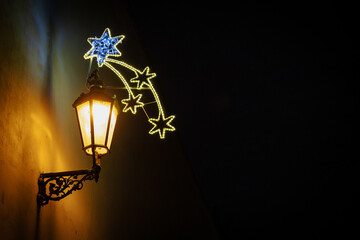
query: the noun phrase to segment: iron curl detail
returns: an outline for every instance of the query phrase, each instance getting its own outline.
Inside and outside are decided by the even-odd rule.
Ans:
[[[37,197],[37,201],[40,206],[46,205],[50,200],[54,201],[58,201],[64,198],[69,195],[74,191],[81,190],[83,187],[83,182],[87,180],[94,180],[97,182],[99,176],[100,168],[99,166],[95,166],[90,170],[83,170],[62,172],[52,173],[46,173],[40,174],[38,181],[39,191]]]

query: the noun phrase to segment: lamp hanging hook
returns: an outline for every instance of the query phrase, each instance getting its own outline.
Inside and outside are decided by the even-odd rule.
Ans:
[[[99,73],[99,69],[97,67],[89,76],[87,80],[87,83],[86,83],[88,90],[89,90],[94,87],[102,88],[103,87],[103,83],[100,79]]]
[[[87,77],[85,85],[88,90],[89,90],[88,84],[88,80],[91,74],[92,62],[92,60],[94,59],[90,58],[88,70]]]

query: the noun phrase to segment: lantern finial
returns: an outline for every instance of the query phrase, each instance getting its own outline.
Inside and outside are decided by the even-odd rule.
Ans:
[[[99,73],[99,69],[97,67],[89,76],[87,80],[87,84],[86,84],[89,90],[90,89],[94,87],[101,88],[103,87],[103,83],[100,79]]]

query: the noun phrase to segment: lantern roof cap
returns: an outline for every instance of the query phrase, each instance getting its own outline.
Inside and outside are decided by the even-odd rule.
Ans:
[[[110,94],[106,92],[105,91],[102,87],[94,87],[96,86],[92,87],[88,93],[81,93],[81,94],[74,102],[72,106],[73,106],[74,109],[75,107],[85,102],[92,100],[105,101],[110,102],[114,102],[115,100],[115,105],[117,105],[116,95],[114,94]]]
[[[103,88],[103,83],[100,79],[99,73],[99,69],[97,67],[88,77],[86,86],[88,87],[89,92],[87,93],[81,93],[81,95],[74,101],[73,106],[75,108],[79,105],[87,101],[93,100],[97,100],[111,102],[115,102],[116,107],[118,108],[118,104],[116,99],[116,95],[107,93]]]

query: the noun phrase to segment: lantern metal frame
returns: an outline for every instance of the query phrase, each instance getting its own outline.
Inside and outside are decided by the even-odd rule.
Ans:
[[[110,149],[107,145],[109,140],[109,133],[111,122],[111,118],[112,112],[114,107],[119,109],[118,104],[116,99],[116,95],[112,96],[104,93],[102,86],[96,85],[97,86],[92,86],[89,93],[82,93],[79,98],[75,100],[73,104],[73,108],[75,109],[78,125],[81,137],[82,147],[83,145],[83,151],[88,155],[94,155],[94,146],[95,148],[95,152],[97,147],[106,148],[107,152],[104,154],[98,154],[103,155],[110,153]],[[93,105],[94,101],[104,101],[110,103],[110,108],[107,125],[105,140],[104,145],[99,145],[95,143],[94,123],[92,114],[90,117],[91,145],[85,146],[84,142],[84,138],[79,119],[78,112],[76,109],[78,106],[86,102],[89,102],[90,112],[91,114],[93,111]],[[90,148],[92,149],[92,154],[88,153],[86,150]]]
[[[72,193],[83,188],[83,182],[89,180],[94,180],[98,183],[99,176],[101,169],[100,163],[101,161],[101,156],[111,152],[107,146],[108,136],[110,128],[111,115],[114,107],[115,107],[119,110],[118,103],[116,99],[116,95],[110,96],[103,91],[103,84],[99,77],[98,70],[96,68],[87,80],[87,86],[90,91],[87,93],[82,93],[79,98],[76,99],[73,105],[74,108],[79,105],[87,101],[99,100],[104,101],[111,102],[110,110],[106,133],[105,146],[99,146],[94,144],[94,131],[93,116],[90,114],[91,128],[91,145],[87,147],[84,146],[83,138],[81,130],[77,110],[76,115],[81,137],[83,149],[86,154],[92,156],[92,169],[59,172],[41,173],[38,180],[38,187],[37,202],[38,206],[44,206],[50,201],[59,201]],[[95,147],[104,147],[107,149],[107,153],[103,154],[98,154]],[[92,155],[86,152],[87,148],[92,148]]]

